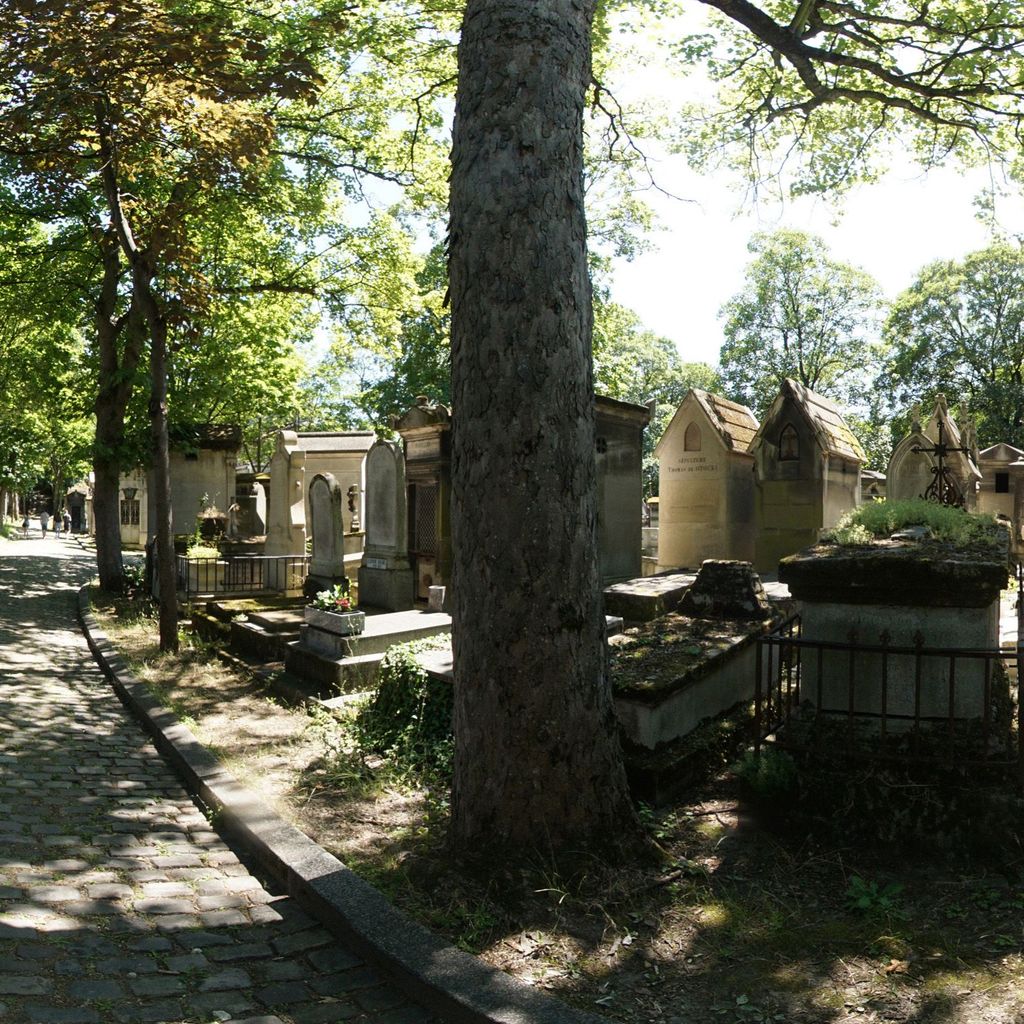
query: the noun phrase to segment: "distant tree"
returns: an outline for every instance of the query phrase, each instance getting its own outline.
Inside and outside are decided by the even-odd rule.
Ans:
[[[592,416],[591,307],[582,194],[582,113],[590,89],[593,0],[467,0],[461,41],[451,194],[453,462],[455,769],[452,839],[467,849],[487,843],[511,858],[518,847],[543,843],[560,849],[626,832],[630,823],[611,727],[596,575],[594,437]],[[908,138],[933,162],[988,145],[1018,152],[1016,133],[1023,121],[1024,44],[1015,12],[991,4],[967,7],[955,0],[852,6],[810,2],[762,9],[745,0],[713,0],[723,16],[709,37],[681,47],[684,60],[717,60],[713,70],[726,86],[726,142],[758,161],[760,135],[811,155],[805,187],[824,187],[870,172],[871,144]],[[701,121],[688,126],[704,153],[723,140],[723,130],[701,136]]]
[[[645,495],[658,494],[658,470],[654,450],[674,412],[689,390],[693,387],[717,393],[722,386],[718,371],[704,363],[682,362],[675,342],[643,328],[639,317],[634,311],[613,302],[595,299],[593,343],[595,386],[597,393],[620,400],[646,405],[655,403],[652,418],[644,433],[643,472]]]
[[[826,396],[850,405],[864,398],[878,363],[878,333],[882,302],[878,287],[866,273],[832,259],[822,239],[799,231],[783,230],[755,235],[747,247],[754,257],[746,269],[746,287],[723,307],[725,341],[721,350],[721,376],[727,394],[763,416],[783,380],[788,377]]]
[[[880,386],[891,391],[896,402],[904,407],[921,400],[930,401],[937,392],[944,392],[953,404],[966,400],[978,418],[979,440],[983,447],[1002,441],[1024,448],[1024,249],[1018,244],[1002,240],[959,261],[936,261],[922,269],[913,285],[896,298],[884,329],[892,351]]]

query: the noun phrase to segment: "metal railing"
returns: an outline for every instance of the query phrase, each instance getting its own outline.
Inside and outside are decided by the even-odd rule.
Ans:
[[[1011,773],[1024,789],[1024,708],[1020,699],[1019,678],[1024,658],[1024,603],[1020,600],[1024,582],[1018,566],[1018,634],[1015,647],[984,649],[952,647],[926,647],[919,633],[911,646],[894,645],[886,631],[873,643],[861,642],[854,632],[846,642],[808,640],[802,637],[800,616],[793,616],[758,641],[755,674],[755,752],[770,736],[781,749],[837,753],[851,758],[992,768]]]
[[[192,558],[179,554],[176,558],[178,590],[188,596],[194,594],[244,594],[260,592],[285,592],[301,590],[308,568],[310,559],[308,555],[227,555],[215,558]]]

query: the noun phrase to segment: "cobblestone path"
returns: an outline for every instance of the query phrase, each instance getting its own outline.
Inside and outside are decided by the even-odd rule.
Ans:
[[[300,910],[291,899],[273,894],[254,878],[209,824],[135,722],[127,715],[93,661],[75,620],[75,592],[94,572],[92,559],[71,539],[40,538],[37,530],[30,540],[0,545],[0,1023],[8,1024],[81,1024],[236,1021],[251,1024],[300,1024],[343,1021],[383,1024],[420,1024],[431,1019]]]

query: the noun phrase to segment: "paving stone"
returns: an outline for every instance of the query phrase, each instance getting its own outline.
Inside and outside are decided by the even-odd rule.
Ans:
[[[359,957],[339,945],[334,945],[308,953],[308,960],[319,972],[330,973],[347,970],[353,967],[361,966],[363,962]]]
[[[286,935],[273,940],[274,949],[280,954],[284,955],[313,949],[330,944],[333,939],[325,929],[317,928],[290,935]]]
[[[200,983],[200,991],[207,992],[213,992],[249,988],[252,984],[252,980],[248,972],[240,968],[230,968],[218,972],[207,977]]]
[[[125,991],[122,985],[112,979],[82,979],[69,985],[66,992],[74,998],[87,1000],[114,999],[123,998]]]
[[[262,967],[262,977],[265,982],[297,980],[308,976],[308,968],[295,960],[271,960]]]
[[[275,955],[274,949],[268,943],[242,943],[235,945],[229,945],[218,948],[208,949],[207,954],[211,960],[219,962],[236,962],[242,960],[249,960],[268,959]]]
[[[195,910],[192,900],[165,898],[143,898],[135,900],[134,907],[136,912],[146,914],[173,915],[190,914]]]
[[[284,982],[263,986],[254,990],[255,998],[269,1007],[305,1002],[309,1000],[311,996],[310,988],[303,982],[296,981],[294,982]]]
[[[404,1003],[406,999],[397,990],[388,986],[353,993],[352,1000],[365,1011],[370,1012],[393,1009]]]
[[[11,996],[35,996],[49,994],[53,988],[53,982],[48,978],[36,976],[1,974],[0,979],[0,995]]]
[[[288,1015],[295,1024],[332,1024],[339,1021],[344,1021],[364,1016],[359,1007],[351,1003],[332,1000],[288,1007]]]
[[[190,997],[189,1004],[194,1012],[209,1014],[219,1011],[227,1012],[233,1015],[250,1013],[258,1008],[248,993],[235,990],[222,992],[203,993]]]
[[[182,979],[172,976],[159,975],[130,979],[128,983],[131,990],[134,994],[141,997],[177,995],[185,990],[185,985]]]
[[[411,1004],[404,1005],[374,1016],[374,1024],[443,1024],[425,1009]]]
[[[100,1024],[101,1020],[100,1014],[97,1010],[86,1007],[66,1007],[42,1005],[29,1005],[24,1007],[24,1011],[27,1015],[26,1019],[35,1024]]]
[[[94,561],[61,543],[49,552],[34,546],[28,555],[18,548],[0,578],[0,677],[17,685],[0,686],[0,960],[0,1024],[156,1024],[160,1022],[210,1022],[227,1012],[233,1024],[316,1024],[351,1020],[364,1024],[407,1024],[393,1014],[416,1011],[288,897],[267,887],[215,831],[102,676],[74,623],[74,586],[94,574]],[[31,630],[18,625],[27,607],[21,594],[33,594]],[[409,1024],[426,1024],[430,1016],[421,1011]]]
[[[335,995],[372,987],[383,984],[382,975],[366,965],[329,975],[314,976],[310,980],[310,986],[316,991],[323,995]]]

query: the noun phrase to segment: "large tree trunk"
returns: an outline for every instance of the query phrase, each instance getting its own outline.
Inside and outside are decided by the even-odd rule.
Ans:
[[[453,495],[455,710],[456,750],[451,839],[461,849],[563,848],[583,841],[607,846],[633,838],[635,827],[615,728],[604,652],[605,633],[596,556],[596,462],[591,350],[592,308],[587,266],[582,173],[582,115],[590,74],[590,30],[594,0],[468,0],[461,39],[452,171],[450,265],[452,307]]]
[[[118,286],[122,265],[116,235],[112,229],[98,234],[96,239],[103,259],[104,276],[96,306],[96,325],[99,360],[99,381],[94,408],[96,416],[96,433],[93,451],[93,527],[95,536],[97,565],[101,588],[112,591],[120,590],[124,584],[119,509],[119,486],[124,440],[125,419],[134,384],[134,378],[141,356],[145,334],[145,322],[135,302],[124,316],[117,316]],[[124,353],[119,355],[119,341],[124,338]]]
[[[157,585],[159,616],[159,647],[162,652],[178,651],[178,622],[176,573],[170,491],[169,446],[167,396],[167,324],[151,285],[151,272],[141,266],[142,260],[138,258],[135,273],[135,286],[145,309],[150,330],[151,350],[151,394],[149,406],[151,429],[155,515],[154,531],[157,560]]]

